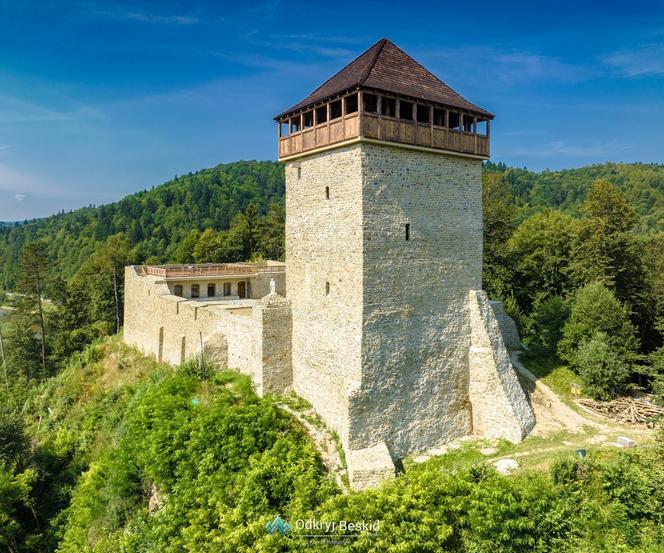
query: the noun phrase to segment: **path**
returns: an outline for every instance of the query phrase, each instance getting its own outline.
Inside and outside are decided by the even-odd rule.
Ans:
[[[531,434],[537,436],[544,436],[564,429],[572,432],[583,432],[585,427],[591,427],[602,432],[613,432],[615,428],[584,416],[565,404],[558,395],[526,368],[519,359],[520,352],[511,352],[511,361],[517,372],[523,379],[527,380],[526,388],[536,419],[536,425]]]
[[[341,489],[345,491],[347,486],[343,478],[346,472],[340,457],[337,445],[331,433],[321,421],[318,425],[311,422],[311,419],[318,420],[318,415],[312,408],[304,411],[297,411],[282,403],[278,403],[277,406],[290,414],[294,417],[303,425],[321,456],[322,461],[324,465],[333,477]]]

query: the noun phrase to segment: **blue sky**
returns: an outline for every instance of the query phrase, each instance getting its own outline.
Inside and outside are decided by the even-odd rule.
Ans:
[[[0,220],[16,220],[112,201],[180,174],[239,159],[275,159],[276,131],[272,116],[300,99],[381,37],[388,37],[467,98],[498,115],[492,127],[492,159],[537,170],[566,168],[607,161],[664,162],[664,4],[660,1],[604,2],[376,2],[296,2],[274,1],[248,2],[133,2],[0,0]]]

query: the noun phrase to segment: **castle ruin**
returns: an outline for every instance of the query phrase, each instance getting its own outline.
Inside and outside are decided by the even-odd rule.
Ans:
[[[259,394],[294,391],[309,402],[343,441],[352,487],[369,487],[394,473],[394,460],[471,435],[520,441],[534,425],[534,416],[511,365],[505,344],[516,340],[501,305],[491,305],[482,289],[482,160],[489,158],[490,113],[467,101],[389,41],[382,39],[296,105],[277,116],[279,159],[286,164],[286,263],[127,267],[125,340],[161,360],[177,364],[196,354],[208,354],[224,365],[251,375]]]

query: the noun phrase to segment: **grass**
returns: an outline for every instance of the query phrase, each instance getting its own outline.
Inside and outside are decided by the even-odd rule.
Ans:
[[[575,397],[572,391],[572,384],[576,384],[582,387],[582,381],[579,376],[575,373],[559,359],[555,356],[534,350],[523,351],[520,357],[520,361],[536,376],[545,384],[551,388],[556,394],[564,400],[570,400]]]

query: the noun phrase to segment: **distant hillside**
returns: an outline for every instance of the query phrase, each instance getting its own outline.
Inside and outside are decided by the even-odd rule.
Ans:
[[[223,230],[229,228],[232,218],[253,203],[258,204],[261,213],[265,214],[272,203],[283,203],[284,179],[282,166],[273,162],[240,161],[203,170],[178,177],[157,187],[130,195],[117,202],[97,207],[88,207],[27,222],[19,226],[0,228],[0,286],[12,284],[17,264],[24,244],[36,240],[45,240],[53,259],[63,276],[70,277],[107,237],[122,232],[137,249],[139,259],[144,260],[150,258],[164,262],[172,259],[176,248],[192,230]]]
[[[257,203],[264,215],[272,203],[283,204],[284,178],[282,165],[274,162],[241,161],[203,170],[176,178],[164,184],[126,197],[118,202],[97,207],[88,207],[21,224],[0,228],[0,287],[4,284],[11,286],[23,244],[39,238],[47,242],[53,259],[63,276],[71,276],[108,236],[123,232],[135,247],[141,260],[173,261],[178,245],[194,230],[213,229],[217,231],[228,229],[234,214],[245,211],[250,203]],[[653,164],[603,164],[568,170],[536,173],[524,169],[508,167],[503,164],[487,163],[484,170],[502,173],[519,207],[519,219],[523,220],[531,213],[546,207],[560,208],[578,216],[578,208],[591,182],[601,178],[606,179],[620,187],[642,217],[642,231],[664,230],[664,166]]]
[[[598,179],[605,179],[619,187],[642,218],[642,230],[664,230],[664,165],[635,163],[636,164],[623,164],[609,163],[559,171],[532,172],[525,169],[507,167],[503,164],[488,163],[484,166],[486,171],[499,172],[503,174],[520,209],[520,218],[524,218],[534,211],[547,207],[558,208],[579,216],[578,208],[590,185]]]

